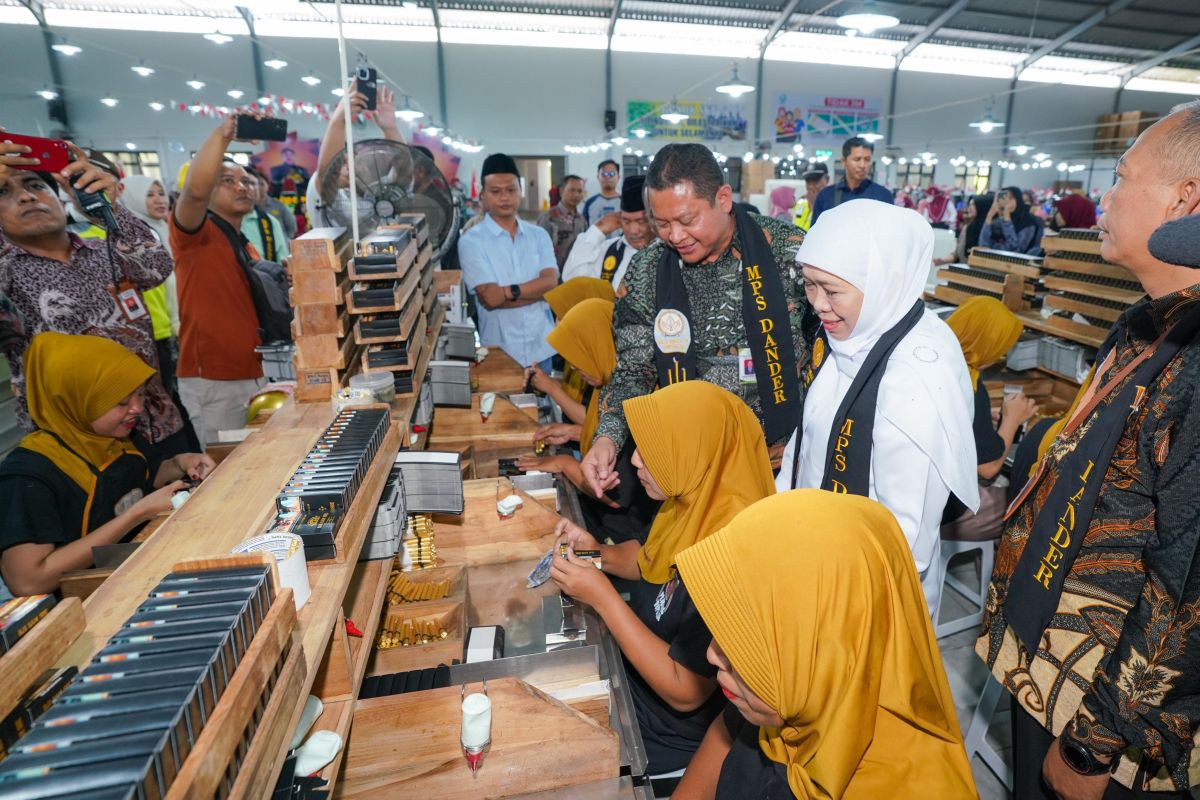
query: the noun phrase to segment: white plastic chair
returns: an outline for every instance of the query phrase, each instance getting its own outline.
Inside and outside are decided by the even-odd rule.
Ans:
[[[996,539],[977,541],[942,539],[940,554],[943,578],[934,617],[936,638],[940,639],[980,625],[994,562]],[[977,588],[968,586],[949,572],[949,563],[956,555],[978,551],[980,560],[979,581]],[[938,621],[943,596],[948,585],[962,596],[974,607],[971,612],[961,617],[943,622]]]

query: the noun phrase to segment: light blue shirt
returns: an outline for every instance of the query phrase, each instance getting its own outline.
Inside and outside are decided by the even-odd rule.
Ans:
[[[459,241],[458,249],[463,279],[468,290],[474,295],[477,285],[493,283],[503,287],[535,280],[544,269],[558,269],[549,235],[539,226],[517,219],[518,229],[515,239],[489,216],[466,232]],[[481,303],[477,304],[481,345],[498,346],[524,368],[551,357],[555,352],[545,339],[554,326],[552,313],[546,301],[539,301],[528,305],[514,308],[485,309]]]

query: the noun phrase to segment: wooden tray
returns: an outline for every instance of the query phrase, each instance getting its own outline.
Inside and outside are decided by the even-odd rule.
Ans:
[[[1052,232],[1046,232],[1043,236],[1041,244],[1044,251],[1048,254],[1062,252],[1082,253],[1092,255],[1099,255],[1101,244],[1098,238],[1080,238],[1065,236]]]
[[[348,229],[341,227],[324,227],[312,229],[292,240],[289,268],[292,273],[322,270],[342,272],[353,251],[353,244]]]
[[[567,787],[617,777],[620,769],[619,739],[614,731],[516,678],[502,678],[487,682],[493,712],[491,749],[474,778],[461,753],[461,689],[458,686],[360,701],[351,732],[340,794],[342,798],[429,797],[439,800],[469,800],[563,790]],[[467,691],[477,691],[482,687],[473,684]]]
[[[420,330],[423,339],[424,330],[420,328],[415,329],[414,326],[422,309],[419,295],[414,294],[410,300],[400,319],[401,335],[389,337],[365,337],[361,332],[361,318],[356,320],[354,327],[354,340],[360,344],[407,342],[412,338],[415,330]]]
[[[350,318],[345,310],[340,294],[337,303],[311,303],[294,307],[293,335],[301,336],[331,334],[343,338],[350,332]]]
[[[1085,260],[1048,254],[1045,258],[1045,265],[1048,270],[1062,271],[1079,274],[1084,274],[1116,280],[1136,283],[1136,277],[1123,267],[1100,260]]]
[[[420,278],[420,272],[412,270],[396,288],[394,296],[394,301],[390,306],[360,307],[355,304],[353,297],[352,286],[345,293],[347,308],[354,314],[365,314],[387,312],[399,312],[404,310],[405,306],[415,289]]]
[[[413,371],[419,365],[423,337],[419,338],[411,334],[407,351],[407,362],[386,366],[368,366],[368,355],[369,345],[364,345],[361,352],[360,363],[362,372],[375,373],[383,372],[390,373]],[[423,314],[418,319],[415,330],[423,331],[425,327],[425,320]],[[419,313],[420,309],[419,303],[414,306]]]
[[[341,337],[331,334],[304,336],[294,336],[295,347],[294,362],[297,369],[333,368],[343,370],[352,363],[357,347],[356,340],[352,337]]]
[[[351,282],[346,274],[327,270],[312,270],[293,273],[292,286],[289,291],[289,301],[293,307],[311,304],[324,304],[341,305],[346,292]]]
[[[450,664],[456,659],[462,660],[467,625],[466,602],[461,600],[431,601],[421,604],[419,608],[411,609],[405,606],[392,606],[385,609],[383,614],[385,621],[388,616],[402,620],[431,621],[445,629],[448,635],[446,639],[441,639],[422,645],[401,646],[385,649],[375,648],[368,663],[368,674],[377,675],[434,667],[440,664]],[[383,621],[377,630],[383,630]]]
[[[495,346],[489,346],[487,358],[472,367],[473,383],[474,391],[487,392],[519,393],[524,391],[525,381],[524,369],[501,349]]]
[[[418,255],[418,244],[410,239],[409,243],[404,250],[396,255],[396,269],[389,272],[358,273],[352,258],[347,269],[352,279],[356,281],[391,280],[399,280],[404,278],[413,267]]]

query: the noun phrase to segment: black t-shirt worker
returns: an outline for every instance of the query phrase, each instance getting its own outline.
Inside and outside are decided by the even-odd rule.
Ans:
[[[647,205],[659,238],[637,254],[623,279],[625,294],[617,303],[613,320],[618,363],[600,398],[601,417],[596,438],[582,464],[584,475],[597,493],[614,488],[620,482],[615,471],[618,453],[629,439],[622,404],[625,400],[652,392],[657,387],[693,379],[705,380],[737,394],[753,409],[764,427],[767,445],[781,444],[797,425],[801,397],[796,365],[807,360],[808,347],[801,332],[806,302],[802,282],[793,260],[804,235],[796,226],[735,208],[731,191],[712,152],[702,144],[670,144],[658,152],[645,181]]]
[[[892,193],[887,187],[872,181],[874,145],[865,139],[856,136],[846,140],[842,147],[842,165],[844,172],[843,178],[835,184],[827,186],[816,196],[811,216],[811,223],[815,224],[822,212],[853,199],[873,199],[890,204],[894,202]]]

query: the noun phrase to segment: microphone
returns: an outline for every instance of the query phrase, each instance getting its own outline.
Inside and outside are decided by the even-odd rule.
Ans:
[[[1165,223],[1153,232],[1149,240],[1149,251],[1154,258],[1172,265],[1200,269],[1200,214],[1195,214]]]
[[[90,192],[78,189],[73,189],[81,207],[87,216],[103,218],[108,234],[120,234],[120,229],[111,205],[102,192]]]

